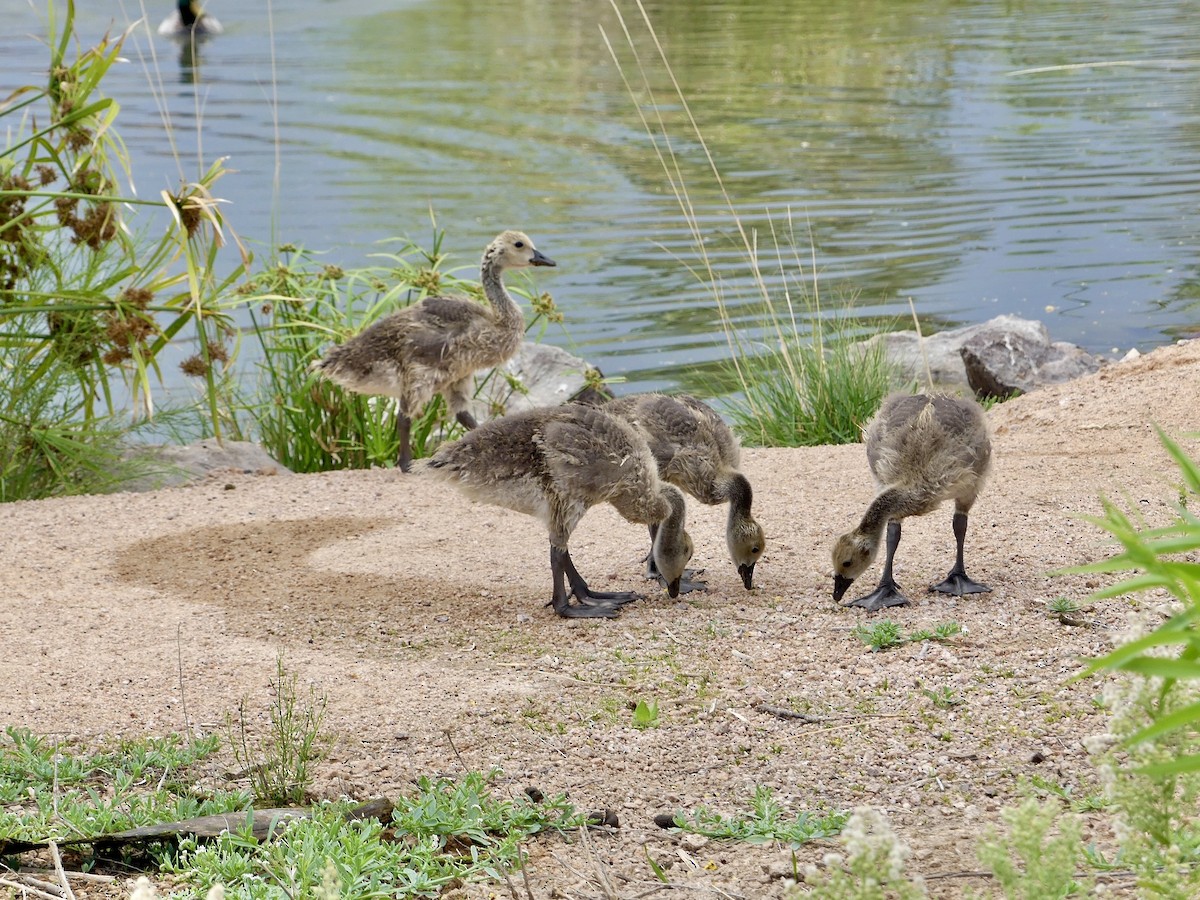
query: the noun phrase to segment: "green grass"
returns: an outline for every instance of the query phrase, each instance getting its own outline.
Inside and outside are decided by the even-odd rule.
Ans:
[[[751,446],[789,447],[860,442],[863,429],[894,385],[897,377],[886,359],[882,344],[860,345],[861,327],[848,320],[815,320],[806,334],[779,328],[774,342],[756,355],[739,336],[740,351],[727,365],[735,374],[739,392],[735,400],[724,407],[742,439]]]
[[[194,791],[189,768],[218,751],[219,739],[211,737],[188,743],[175,736],[118,742],[96,749],[55,743],[26,730],[8,727],[0,741],[0,834],[14,840],[35,841],[87,838],[144,825],[248,808],[251,797],[241,790]],[[161,847],[152,850],[152,858],[161,858]]]
[[[898,648],[904,644],[931,640],[941,642],[947,641],[962,632],[961,626],[954,622],[943,623],[930,630],[918,629],[906,635],[898,624],[889,620],[882,620],[871,625],[862,624],[855,626],[853,633],[875,652]]]
[[[313,819],[291,822],[276,840],[261,846],[246,833],[228,833],[203,846],[186,840],[166,867],[202,892],[217,884],[225,885],[225,897],[258,900],[307,896],[335,879],[342,896],[365,898],[436,897],[461,881],[502,880],[523,863],[522,842],[544,831],[564,832],[584,826],[585,819],[561,796],[535,804],[523,796],[515,801],[495,797],[489,786],[490,777],[471,772],[460,781],[419,779],[415,793],[398,799],[393,817],[394,838],[376,821],[347,821],[341,816],[349,804],[322,804],[315,809]]]
[[[810,841],[833,836],[839,833],[847,820],[847,814],[839,812],[820,814],[805,812],[789,815],[775,798],[770,788],[759,785],[755,790],[749,811],[739,815],[725,815],[703,806],[696,809],[689,817],[680,812],[674,816],[673,824],[682,830],[716,839],[743,841],[754,844],[781,842],[794,849]]]

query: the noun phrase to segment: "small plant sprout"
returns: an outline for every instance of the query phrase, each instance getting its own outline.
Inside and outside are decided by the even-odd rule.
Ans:
[[[659,726],[659,708],[656,700],[647,701],[643,699],[638,701],[633,712],[633,726],[640,730]]]
[[[872,651],[879,652],[901,646],[906,642],[901,629],[898,624],[889,620],[884,620],[868,627],[863,625],[856,626],[854,630],[855,635],[865,643],[869,645]]]
[[[962,697],[957,694],[950,686],[946,685],[932,690],[926,689],[922,689],[922,693],[932,702],[935,707],[947,709],[960,705],[964,702]]]
[[[276,676],[270,683],[272,697],[269,712],[270,729],[267,737],[254,743],[249,736],[246,699],[240,703],[236,720],[229,716],[226,723],[231,750],[238,764],[250,774],[255,795],[261,801],[276,805],[300,804],[308,798],[312,783],[312,766],[324,758],[330,742],[320,733],[328,700],[310,686],[308,698],[301,698],[297,692],[297,676],[286,671],[281,655],[277,659]]]
[[[906,635],[897,623],[886,619],[870,626],[862,625],[856,626],[853,633],[875,652],[896,648],[908,643],[927,641],[946,642],[964,630],[958,623],[952,622],[940,624],[932,630],[918,630]]]

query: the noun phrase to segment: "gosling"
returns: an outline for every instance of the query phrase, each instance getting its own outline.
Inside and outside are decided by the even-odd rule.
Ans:
[[[410,435],[412,418],[438,393],[444,397],[451,414],[468,431],[478,425],[468,408],[473,373],[503,364],[515,354],[522,342],[525,330],[525,317],[506,289],[501,278],[506,270],[557,264],[537,250],[525,233],[505,230],[486,247],[481,261],[481,282],[488,306],[464,297],[433,296],[384,317],[312,364],[313,371],[353,392],[390,396],[398,400],[397,429],[399,440],[398,466],[403,473],[411,470],[412,455]]]
[[[552,584],[551,604],[559,616],[571,618],[617,617],[621,605],[639,598],[634,592],[602,592],[591,590],[573,564],[567,544],[572,533],[588,508],[606,501],[630,522],[658,525],[653,554],[671,597],[678,596],[682,575],[693,552],[693,543],[685,528],[685,502],[680,490],[659,480],[654,459],[645,441],[628,425],[599,408],[572,404],[537,408],[488,421],[456,441],[441,445],[422,469],[431,475],[452,484],[470,498],[538,517],[549,531]]]
[[[655,457],[660,477],[707,505],[729,504],[726,532],[726,541],[731,559],[746,589],[751,589],[755,567],[765,548],[764,531],[751,514],[753,494],[749,481],[740,471],[740,443],[730,428],[714,410],[696,398],[686,395],[670,396],[652,393],[623,396],[607,402],[604,409],[628,422],[641,432]],[[647,557],[647,578],[659,578],[652,552]],[[681,591],[703,589],[704,582],[684,580]],[[649,532],[653,543],[657,526],[652,524]]]
[[[885,524],[887,528],[886,560],[879,586],[869,594],[845,605],[872,610],[909,604],[893,577],[893,560],[901,535],[901,521],[907,516],[928,514],[948,499],[956,503],[952,526],[957,546],[956,560],[945,580],[929,589],[958,596],[992,590],[968,578],[964,565],[964,543],[970,510],[984,483],[991,462],[991,444],[983,411],[974,400],[939,394],[891,395],[866,431],[866,448],[870,468],[879,489],[857,528],[838,537],[832,553],[834,572],[834,600],[839,602],[855,579],[868,567],[876,555]]]

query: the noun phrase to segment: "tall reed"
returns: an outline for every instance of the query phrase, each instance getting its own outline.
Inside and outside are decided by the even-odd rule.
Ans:
[[[769,250],[761,251],[759,230],[748,227],[726,184],[641,0],[635,0],[637,20],[652,44],[653,56],[670,83],[671,98],[660,103],[651,84],[650,64],[643,60],[638,41],[617,0],[610,0],[628,51],[628,63],[601,26],[602,37],[621,77],[689,230],[696,260],[689,268],[709,292],[729,351],[728,370],[736,395],[725,406],[745,441],[776,446],[857,441],[863,423],[875,412],[895,377],[882,352],[866,351],[851,346],[855,338],[865,337],[866,326],[849,316],[844,309],[827,310],[821,301],[814,244],[796,241],[790,210],[786,213],[787,227],[781,235],[768,214]],[[671,106],[681,109],[688,137],[698,146],[733,235],[734,250],[745,266],[745,276],[736,280],[752,285],[750,296],[735,297],[740,307],[753,310],[749,326],[737,323],[726,293],[727,276],[714,261],[713,226],[698,211],[663,110]],[[637,83],[629,74],[630,63]]]

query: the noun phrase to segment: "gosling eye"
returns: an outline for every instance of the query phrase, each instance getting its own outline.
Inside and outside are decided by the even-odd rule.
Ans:
[[[841,563],[841,567],[844,569],[848,569],[851,565],[851,561],[850,560],[846,560]]]
[[[757,546],[753,546],[750,551],[754,554],[759,554],[761,551],[761,547]]]
[[[514,246],[519,249],[523,248],[525,246],[523,241],[517,241]]]

